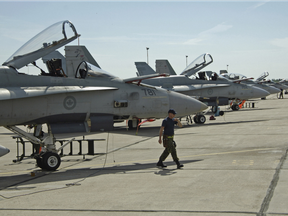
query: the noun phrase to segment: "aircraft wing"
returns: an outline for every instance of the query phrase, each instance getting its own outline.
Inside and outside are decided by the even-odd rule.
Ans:
[[[84,92],[99,91],[116,90],[119,88],[111,87],[90,87],[70,86],[56,86],[50,87],[44,86],[46,87],[18,87],[0,88],[0,101],[3,100],[19,99],[24,98],[36,97],[50,95],[56,94],[71,93]]]
[[[193,91],[212,88],[227,87],[231,85],[229,84],[199,84],[197,85],[188,85],[174,86],[173,89],[178,92],[182,92]]]

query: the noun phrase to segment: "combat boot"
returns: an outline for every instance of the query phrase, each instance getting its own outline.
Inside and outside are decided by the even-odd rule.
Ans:
[[[180,164],[180,162],[179,161],[175,161],[175,162],[177,165],[177,169],[181,169],[184,165]]]
[[[167,167],[167,166],[163,164],[163,161],[159,159],[158,163],[156,165],[163,168]]]

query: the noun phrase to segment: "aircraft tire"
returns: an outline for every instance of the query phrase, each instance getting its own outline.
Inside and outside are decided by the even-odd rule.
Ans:
[[[203,115],[199,115],[198,118],[198,124],[204,124],[206,121],[206,117]]]
[[[234,111],[238,111],[240,109],[239,105],[235,104],[234,107]]]
[[[128,127],[130,130],[136,130],[137,129],[137,126],[135,127],[133,126],[133,121],[135,121],[135,120],[128,120]],[[138,129],[141,127],[139,126]],[[138,122],[137,122],[137,125],[138,125]],[[139,122],[140,123],[141,121]],[[138,121],[138,120],[137,120]]]
[[[61,161],[60,156],[56,153],[50,152],[48,152],[44,154],[42,158],[42,161],[43,167],[41,168],[49,171],[53,171],[57,170],[61,163]]]
[[[36,160],[37,166],[42,169],[43,169],[43,162],[41,157],[37,157]]]
[[[197,124],[198,124],[198,116],[197,115],[193,117],[194,122]]]
[[[212,106],[211,110],[213,111],[211,112],[215,114],[217,111],[217,106]]]

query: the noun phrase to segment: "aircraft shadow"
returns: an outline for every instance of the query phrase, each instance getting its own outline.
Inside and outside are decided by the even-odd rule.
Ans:
[[[207,127],[217,125],[235,124],[243,124],[255,122],[264,122],[269,120],[248,120],[246,121],[242,121],[226,122],[209,122],[209,124],[194,124],[194,123],[191,125],[187,125],[183,126],[186,128],[193,127]]]
[[[126,128],[122,127],[118,127],[114,129],[111,133],[116,134],[136,135],[142,136],[149,137],[159,136],[159,134],[160,126],[148,126],[144,127],[140,127],[138,130],[138,133],[136,129],[128,130]]]
[[[66,181],[65,184],[69,183],[70,184],[80,182],[88,178],[104,175],[113,174],[130,174],[130,171],[134,173],[138,171],[142,174],[146,169],[148,174],[149,173],[162,176],[166,176],[171,175],[176,173],[176,165],[172,160],[164,163],[169,167],[162,169],[158,169],[155,171],[157,161],[143,164],[141,163],[137,163],[130,165],[125,165],[108,167],[92,169],[88,167],[88,168],[62,170],[52,172],[39,170],[34,178],[29,175],[25,174],[10,176],[4,176],[0,177],[0,194],[2,190],[18,190],[31,189],[23,186],[28,185],[34,185],[38,184],[43,183]],[[198,162],[203,161],[202,159],[198,160],[181,160],[181,163],[185,165],[186,164]]]

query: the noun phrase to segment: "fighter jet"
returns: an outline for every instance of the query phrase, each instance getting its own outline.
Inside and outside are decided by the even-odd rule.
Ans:
[[[229,80],[212,72],[198,72],[213,61],[210,54],[203,54],[194,61],[179,75],[172,75],[168,77],[162,77],[154,78],[149,80],[145,80],[144,83],[155,86],[160,86],[163,88],[171,90],[195,97],[209,106],[214,106],[214,110],[219,110],[216,108],[220,105],[228,105],[230,100],[234,100],[232,107],[233,110],[237,110],[240,108],[236,102],[237,99],[244,100],[255,98],[259,98],[266,97],[270,93],[266,91],[257,87],[244,84],[241,83],[242,80],[229,81]],[[135,62],[136,67],[138,71],[138,75],[158,74],[146,63],[144,62]],[[207,120],[204,118],[202,114],[198,114],[196,118],[199,123],[203,123]],[[197,71],[200,77],[194,76]],[[209,56],[210,60],[207,60]],[[198,62],[202,59],[202,62]],[[164,72],[163,70],[160,72]]]
[[[1,157],[9,153],[11,151],[9,149],[1,145],[0,146],[0,157]]]
[[[58,153],[62,148],[56,149],[54,134],[63,133],[84,133],[109,131],[113,129],[114,122],[126,120],[137,121],[139,119],[162,118],[166,117],[169,108],[174,108],[180,117],[206,109],[206,105],[187,96],[160,88],[145,85],[140,82],[155,75],[145,76],[123,80],[101,69],[84,46],[65,46],[65,58],[47,59],[47,55],[79,37],[75,27],[71,22],[66,20],[54,24],[41,32],[25,44],[10,57],[0,68],[0,125],[32,143],[41,147],[39,152],[35,156],[38,166],[47,170],[56,170],[60,165],[61,161]],[[30,63],[39,68],[41,75],[29,75],[17,71]],[[28,133],[17,126],[19,125],[33,125],[37,129],[35,134]],[[38,66],[35,61],[43,56],[46,62],[47,72]],[[43,124],[47,124],[48,133],[42,136],[38,129]],[[70,139],[64,146],[74,139]]]
[[[248,80],[243,81],[244,84],[255,86],[259,88],[263,89],[267,91],[271,94],[276,94],[280,92],[281,91],[277,88],[276,87],[267,85],[259,81],[257,81],[259,78],[255,81],[251,80],[252,79],[247,79],[247,77],[241,74],[233,73],[222,73],[221,75],[228,79],[233,81],[238,80],[242,80],[246,79]],[[267,72],[264,73],[267,74],[269,75],[269,73]],[[259,77],[263,77],[263,73],[262,75]]]

